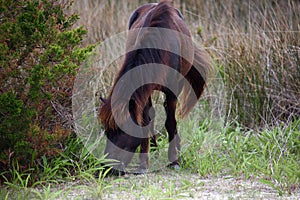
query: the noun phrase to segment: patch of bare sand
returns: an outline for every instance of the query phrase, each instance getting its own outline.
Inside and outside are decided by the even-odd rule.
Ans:
[[[84,184],[84,187],[69,188],[68,193],[64,198],[69,199],[127,199],[125,200],[134,199],[300,199],[300,190],[298,187],[291,195],[285,194],[283,196],[279,196],[278,191],[271,187],[256,180],[245,180],[241,178],[225,177],[213,177],[203,178],[196,174],[192,174],[185,172],[177,172],[172,170],[168,170],[164,172],[154,173],[150,173],[142,175],[134,175],[130,174],[120,178],[109,178],[105,180],[113,184],[104,189],[100,187],[96,184],[90,185]]]

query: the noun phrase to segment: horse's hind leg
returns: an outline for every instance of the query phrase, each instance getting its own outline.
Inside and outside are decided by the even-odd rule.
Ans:
[[[178,155],[180,151],[181,146],[180,145],[180,138],[177,132],[177,124],[175,116],[177,100],[176,96],[172,93],[166,93],[166,99],[164,103],[165,110],[167,115],[166,119],[165,126],[169,135],[169,140],[168,159],[172,163],[168,166],[176,168],[174,169],[179,169]]]

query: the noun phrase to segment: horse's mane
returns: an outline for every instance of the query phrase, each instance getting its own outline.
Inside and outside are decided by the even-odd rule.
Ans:
[[[110,129],[114,130],[118,128],[115,122],[112,110],[112,106],[117,110],[123,110],[127,109],[124,103],[118,103],[111,106],[112,100],[112,93],[115,92],[120,100],[125,96],[126,90],[115,91],[116,84],[122,77],[125,73],[134,68],[143,64],[152,63],[168,64],[165,60],[171,58],[166,58],[166,52],[161,50],[150,49],[144,48],[146,49],[139,49],[126,53],[122,66],[114,81],[111,91],[107,99],[103,99],[103,101],[99,111],[99,122],[104,125],[105,129]],[[171,6],[169,1],[162,1],[157,4],[148,4],[148,6],[143,6],[137,9],[131,18],[129,27],[131,29],[147,27],[157,27],[175,30],[184,34],[190,37],[190,34],[185,25],[182,19],[177,19],[182,17],[179,11]],[[139,89],[132,95],[131,99],[135,101],[136,104],[135,113],[142,113],[144,107],[152,93],[156,85],[146,85]],[[205,71],[209,64],[203,53],[199,50],[195,50],[194,53],[195,54],[193,63],[191,64],[196,65],[196,71],[200,72]],[[194,76],[195,80],[189,80],[198,98],[199,98],[204,88],[197,88],[195,84],[198,84],[196,79],[202,78],[204,82],[206,73]],[[187,115],[196,102],[191,102],[193,103],[183,108],[182,115]],[[188,101],[190,91],[186,90],[182,90],[185,94],[181,95],[186,99],[183,101]],[[135,114],[136,122],[141,125],[142,121],[142,115]],[[131,48],[132,40],[136,39],[129,36],[126,49]],[[126,87],[131,87],[130,83],[126,83]],[[129,116],[123,116],[125,121]],[[146,17],[139,17],[146,14]]]

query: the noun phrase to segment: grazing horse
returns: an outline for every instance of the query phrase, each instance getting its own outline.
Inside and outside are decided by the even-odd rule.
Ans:
[[[132,13],[129,23],[129,31],[126,44],[126,52],[123,63],[118,73],[115,78],[113,86],[108,98],[102,98],[102,104],[99,110],[99,121],[104,126],[107,139],[105,151],[109,159],[113,159],[119,161],[114,167],[118,171],[124,171],[126,167],[131,160],[138,147],[140,147],[140,165],[137,172],[145,173],[149,167],[149,148],[151,143],[156,144],[153,123],[154,110],[152,106],[151,94],[156,90],[163,92],[165,96],[164,106],[166,113],[165,127],[168,133],[169,144],[168,153],[168,158],[172,167],[179,168],[178,155],[180,151],[180,138],[177,132],[177,124],[175,116],[179,93],[181,95],[183,104],[180,115],[185,116],[192,109],[203,92],[206,84],[207,72],[210,67],[210,63],[206,53],[195,46],[191,39],[191,35],[184,21],[183,16],[180,11],[173,7],[170,2],[166,1],[160,1],[162,2],[146,4],[138,8]]]

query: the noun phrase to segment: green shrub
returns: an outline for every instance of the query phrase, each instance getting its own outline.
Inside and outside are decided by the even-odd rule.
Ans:
[[[0,160],[3,164],[8,165],[10,157],[11,157],[12,153],[17,152],[19,153],[30,147],[29,143],[25,141],[26,137],[26,132],[29,128],[30,120],[33,114],[30,110],[24,107],[23,101],[18,99],[13,92],[8,92],[0,95],[0,151],[2,152],[0,155]]]
[[[75,14],[66,14],[65,10],[72,4],[68,1],[63,3],[57,0],[30,0],[20,1],[9,0],[0,2],[0,123],[0,137],[1,141],[0,162],[0,170],[7,170],[13,161],[17,161],[23,170],[28,168],[43,156],[54,156],[61,150],[58,144],[62,144],[71,131],[72,122],[71,105],[72,87],[78,67],[92,49],[92,46],[82,47],[81,42],[87,31],[83,27],[73,28],[74,23],[80,18]]]

